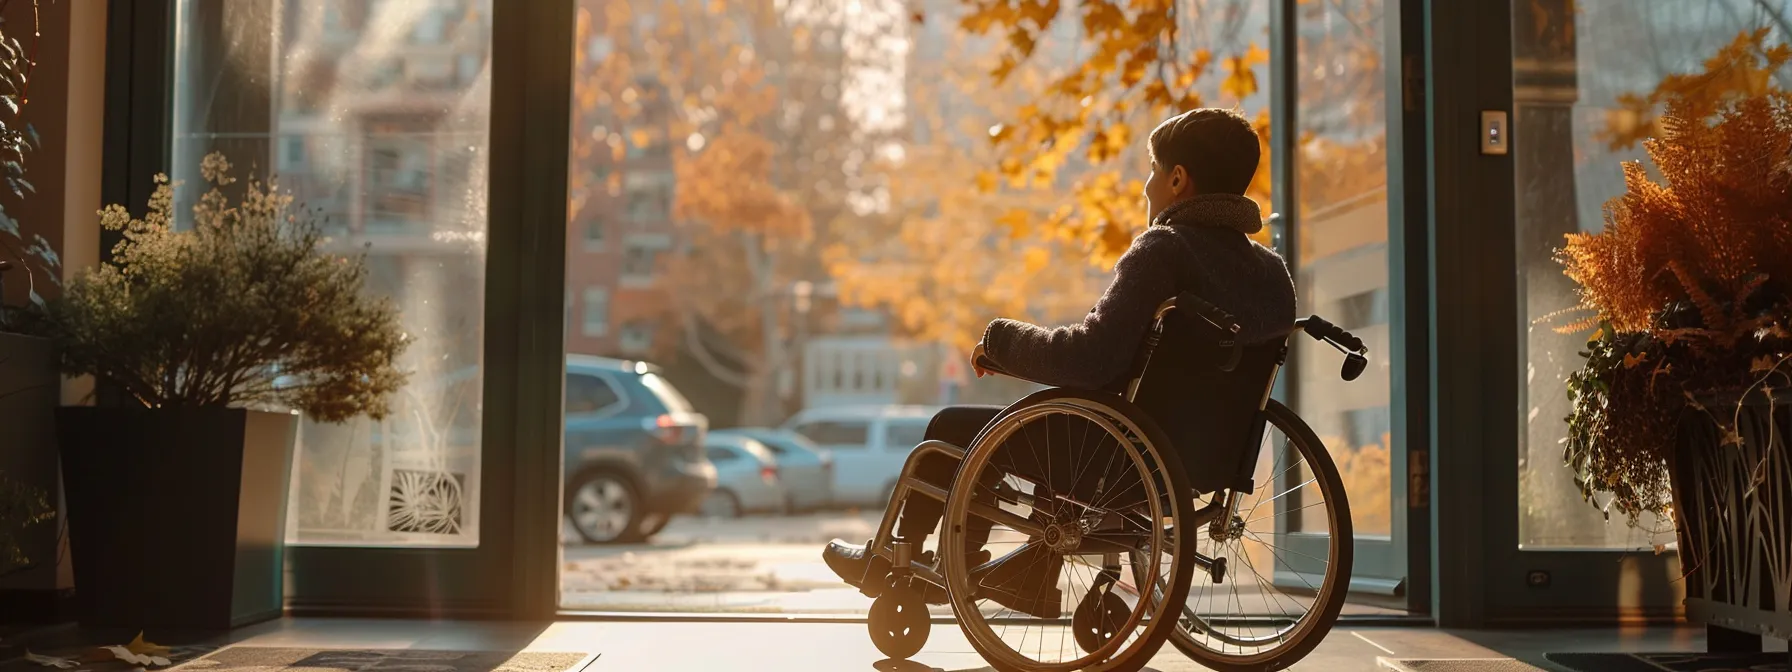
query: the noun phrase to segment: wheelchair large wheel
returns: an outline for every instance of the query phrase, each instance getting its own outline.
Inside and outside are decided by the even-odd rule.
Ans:
[[[1198,663],[1223,672],[1269,671],[1287,668],[1312,651],[1331,630],[1344,604],[1352,567],[1353,530],[1343,482],[1323,444],[1296,414],[1272,399],[1265,410],[1266,426],[1257,464],[1255,493],[1243,493],[1235,515],[1191,531],[1201,557],[1224,560],[1219,572],[1197,568],[1178,625],[1169,638],[1176,648]]]
[[[1191,577],[1193,540],[1174,523],[1192,514],[1184,469],[1155,426],[1134,406],[1116,397],[1050,389],[1018,402],[985,428],[966,453],[947,498],[940,541],[941,564],[952,607],[969,642],[999,672],[1136,671],[1145,665],[1171,633]],[[1124,586],[1141,578],[1165,587],[1169,602],[1138,599],[1138,591]],[[983,546],[990,555],[974,555]]]

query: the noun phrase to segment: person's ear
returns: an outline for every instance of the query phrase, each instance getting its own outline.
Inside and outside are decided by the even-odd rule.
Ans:
[[[1186,169],[1181,165],[1177,165],[1172,168],[1169,182],[1170,192],[1173,194],[1180,195],[1186,192],[1192,192],[1192,181]]]

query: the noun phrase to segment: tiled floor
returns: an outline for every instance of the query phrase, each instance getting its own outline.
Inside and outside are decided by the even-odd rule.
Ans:
[[[911,663],[886,662],[870,643],[864,625],[778,622],[753,623],[675,622],[567,622],[543,624],[315,619],[289,619],[241,630],[226,638],[227,643],[257,646],[383,648],[584,652],[599,655],[586,671],[705,671],[764,670],[783,672],[872,670],[882,672],[952,672],[988,669],[953,625],[935,625],[929,644]],[[1427,628],[1339,628],[1294,670],[1351,672],[1377,670],[1377,658],[1517,658],[1549,669],[1541,654],[1554,651],[1689,651],[1703,648],[1702,632],[1687,628],[1464,632],[1450,632]],[[1159,672],[1203,670],[1168,647],[1148,667]]]

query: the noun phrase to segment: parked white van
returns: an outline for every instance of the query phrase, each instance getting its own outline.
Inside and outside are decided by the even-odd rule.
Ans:
[[[839,406],[807,409],[788,420],[782,428],[801,434],[820,447],[831,451],[834,458],[834,500],[837,504],[881,507],[886,504],[903,465],[913,448],[922,441],[927,425],[939,408],[919,406]]]

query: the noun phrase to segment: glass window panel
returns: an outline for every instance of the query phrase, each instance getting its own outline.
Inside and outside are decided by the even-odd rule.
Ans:
[[[1513,141],[1515,145],[1517,282],[1525,313],[1520,404],[1519,501],[1520,547],[1642,549],[1673,542],[1672,522],[1648,518],[1633,527],[1616,515],[1611,522],[1582,496],[1561,456],[1569,403],[1564,380],[1583,363],[1579,354],[1590,333],[1557,334],[1549,317],[1576,304],[1573,285],[1552,257],[1567,233],[1600,231],[1604,203],[1625,192],[1620,163],[1640,159],[1654,173],[1637,139],[1650,134],[1645,121],[1660,109],[1640,110],[1625,102],[1635,96],[1644,99],[1669,76],[1705,73],[1707,60],[1746,31],[1769,29],[1763,48],[1787,44],[1792,3],[1785,0],[1543,0],[1514,4],[1515,44]],[[1792,73],[1781,68],[1764,82],[1777,88],[1792,84]]]
[[[866,422],[842,421],[819,421],[798,426],[795,431],[816,444],[833,448],[864,448],[868,442],[869,426]]]
[[[924,439],[927,422],[891,422],[886,426],[885,435],[885,449],[906,451],[921,443]]]
[[[621,400],[619,394],[609,382],[594,376],[575,374],[568,374],[565,384],[565,411],[568,415],[596,413],[608,409]]]
[[[1299,92],[1296,162],[1297,226],[1292,242],[1300,314],[1319,314],[1361,337],[1372,353],[1371,366],[1357,381],[1345,382],[1338,377],[1338,354],[1328,346],[1305,337],[1292,340],[1296,364],[1287,382],[1298,413],[1322,439],[1344,478],[1357,536],[1391,535],[1389,310],[1387,157],[1386,148],[1384,0],[1339,0],[1325,3],[1300,3],[1296,10]]]
[[[174,177],[187,185],[176,194],[181,207],[191,204],[200,190],[197,168],[205,153],[222,151],[240,172],[280,169],[280,186],[330,221],[324,227],[336,252],[366,254],[369,290],[397,302],[404,330],[414,338],[400,365],[413,373],[387,420],[358,419],[342,424],[303,423],[293,474],[289,541],[294,544],[472,546],[479,542],[485,206],[490,0],[409,0],[398,2],[303,0],[269,3],[179,0],[176,10]],[[444,78],[457,66],[472,76]]]

